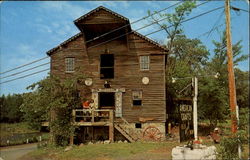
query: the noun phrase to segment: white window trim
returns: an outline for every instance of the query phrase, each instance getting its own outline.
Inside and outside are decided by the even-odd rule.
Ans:
[[[146,71],[150,70],[150,56],[148,55],[143,55],[139,56],[139,66],[141,71]],[[146,63],[144,58],[143,60],[143,57],[147,57],[147,60],[146,61],[149,61],[147,62]],[[147,66],[147,68],[144,67]]]

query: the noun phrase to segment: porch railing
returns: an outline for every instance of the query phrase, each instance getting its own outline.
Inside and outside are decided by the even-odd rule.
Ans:
[[[72,113],[74,122],[93,122],[91,123],[98,122],[109,122],[113,121],[113,110],[107,109],[99,109],[95,110],[89,109],[75,109],[71,111],[73,112]]]

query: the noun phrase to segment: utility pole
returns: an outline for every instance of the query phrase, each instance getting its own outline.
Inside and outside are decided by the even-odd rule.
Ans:
[[[226,37],[227,47],[228,65],[228,72],[229,90],[229,100],[231,115],[231,130],[234,135],[237,131],[237,127],[236,110],[236,97],[235,82],[233,64],[232,46],[231,38],[230,21],[230,0],[225,0],[225,6],[226,24]]]
[[[197,109],[197,105],[198,89],[198,79],[199,78],[195,77],[191,80],[193,81],[194,89],[193,105],[193,119],[194,131],[194,135],[195,141],[198,141],[198,120]]]

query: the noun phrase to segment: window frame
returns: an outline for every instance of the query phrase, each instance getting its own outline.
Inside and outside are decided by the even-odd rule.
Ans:
[[[75,57],[65,57],[65,72],[67,73],[71,73],[75,72]],[[68,66],[71,65],[73,66]],[[73,61],[70,61],[71,60]],[[71,70],[68,70],[69,69]]]
[[[135,107],[142,107],[143,105],[143,100],[142,102],[143,98],[143,94],[142,96],[143,93],[142,90],[132,90],[132,106]],[[141,101],[141,104],[139,105],[134,105],[134,101]],[[135,97],[136,93],[138,95],[138,97]],[[135,92],[139,92],[137,93]]]
[[[141,71],[146,71],[150,70],[150,56],[148,55],[140,55],[139,58],[139,66]]]

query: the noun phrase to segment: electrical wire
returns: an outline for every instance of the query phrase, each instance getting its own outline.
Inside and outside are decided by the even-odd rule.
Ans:
[[[220,7],[219,7],[211,10],[198,15],[190,18],[182,21],[181,23],[183,23],[194,19],[204,15],[210,13],[219,9],[224,8],[224,6]],[[156,33],[166,28],[161,28],[161,29],[155,31],[145,35],[146,36]],[[172,27],[175,25],[173,25],[166,27],[167,28]]]
[[[183,3],[183,1],[176,3],[170,6],[158,11],[154,12],[154,13],[139,19],[134,21],[129,24],[127,24],[125,25],[110,31],[103,34],[99,36],[93,38],[85,42],[86,43],[88,43],[95,40],[107,35],[114,32],[126,27],[133,24],[146,19],[146,18],[150,18],[149,17],[164,11],[177,5],[181,3]],[[8,72],[11,72],[12,71],[26,66],[37,62],[43,60],[50,57],[47,56],[46,57],[36,60],[26,64],[22,65],[6,71],[2,72],[0,72],[0,74],[4,74]]]
[[[146,19],[154,15],[164,11],[177,5],[184,2],[185,1],[181,1],[179,2],[174,4],[161,10],[154,12],[154,13],[144,17],[132,22],[129,24],[127,24],[125,25],[110,31],[101,35],[87,41],[85,42],[88,43],[92,41],[96,40],[109,34],[119,30],[126,27],[138,22]]]
[[[213,9],[198,15],[185,20],[179,23],[183,23],[194,19],[204,15],[210,13],[219,9],[223,8],[224,7],[220,7]],[[2,82],[3,83],[0,83],[1,84],[16,80],[22,78],[32,75],[33,75],[34,73],[32,74],[26,75],[18,78]],[[106,43],[115,39],[119,38],[128,34],[132,33],[133,31],[130,32],[125,34],[114,38],[110,40],[104,42]],[[160,30],[155,31],[148,34],[145,36],[150,35],[156,33],[164,29],[160,29]],[[44,70],[38,72],[35,72],[36,75],[36,73],[38,73],[48,70],[48,69]],[[97,45],[101,45],[104,43],[101,43]],[[173,25],[169,26],[167,27],[172,27]],[[96,44],[95,46],[97,46]]]
[[[6,78],[20,74],[34,69],[39,67],[44,66],[48,64],[50,64],[50,62],[46,63],[30,68],[19,72],[3,77],[0,77],[0,79],[2,79]]]
[[[49,70],[51,69],[49,68],[39,71],[26,75],[13,79],[1,82],[0,83],[1,84],[9,82],[20,79],[30,76],[36,74]]]
[[[221,12],[221,14],[220,15],[214,24],[211,30],[210,30],[208,35],[207,38],[209,37],[216,26],[217,26],[221,19],[224,13],[225,9]]]
[[[14,68],[0,73],[0,74],[4,74],[8,72],[10,72],[17,69],[24,67],[28,65],[33,64],[39,61],[49,58],[47,55],[46,57],[44,57],[42,58],[28,63]]]
[[[158,22],[154,22],[149,25],[144,26],[136,30],[132,31],[126,33],[111,39],[100,43],[87,48],[88,49],[89,49],[99,46],[103,44],[105,44],[109,42],[122,37],[134,32],[145,28]],[[224,6],[220,7],[219,7],[208,11],[203,13],[196,16],[194,16],[188,19],[182,21],[179,23],[183,23],[194,19],[204,15],[210,13],[219,9],[224,8]],[[170,25],[170,26],[163,28],[160,29],[153,32],[149,33],[143,36],[145,36],[145,37],[152,34],[156,33],[163,30],[164,29],[169,28],[174,26],[175,25]],[[163,19],[159,20],[162,21]],[[167,18],[163,18],[165,19]]]

